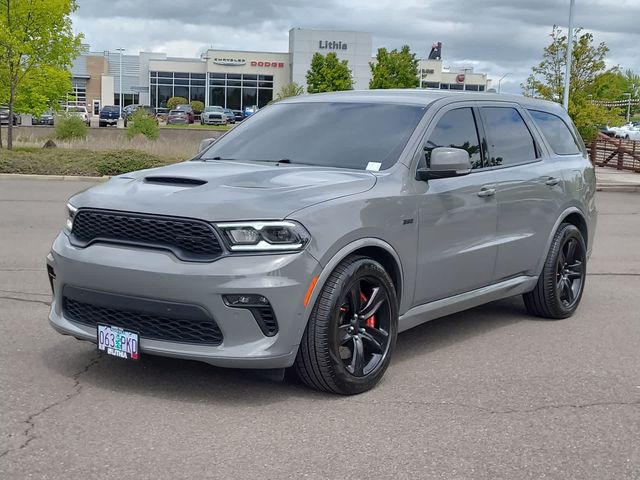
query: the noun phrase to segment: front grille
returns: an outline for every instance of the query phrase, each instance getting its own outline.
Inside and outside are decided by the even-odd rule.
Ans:
[[[177,304],[168,302],[128,297],[79,289],[74,287],[66,286],[63,293],[63,305],[65,317],[71,321],[86,325],[95,326],[101,324],[118,327],[138,333],[142,338],[183,343],[214,346],[221,344],[223,339],[222,333],[217,324],[202,308],[194,305]]]
[[[91,209],[79,209],[75,215],[73,223],[72,236],[71,240],[74,245],[83,247],[95,242],[103,242],[122,243],[170,250],[180,259],[188,261],[211,261],[221,256],[223,252],[220,242],[211,225],[198,220],[175,217],[167,217]]]

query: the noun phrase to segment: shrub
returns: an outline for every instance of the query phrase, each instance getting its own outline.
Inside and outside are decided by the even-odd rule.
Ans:
[[[61,140],[82,139],[86,138],[88,127],[80,117],[74,116],[61,116],[56,119],[55,134],[55,138]]]
[[[137,135],[140,134],[151,140],[156,140],[159,136],[159,128],[155,118],[149,115],[149,113],[143,109],[137,109],[128,122],[127,133],[128,138],[131,139]]]
[[[190,103],[194,111],[194,113],[199,114],[203,112],[204,108],[204,103],[200,101],[195,100]]]
[[[167,102],[167,108],[171,109],[175,109],[178,105],[182,105],[187,104],[189,103],[187,99],[183,97],[171,97]]]
[[[117,150],[105,153],[104,157],[96,163],[96,170],[100,175],[109,176],[117,175],[143,169],[152,168],[164,164],[158,157],[144,152],[133,150]]]

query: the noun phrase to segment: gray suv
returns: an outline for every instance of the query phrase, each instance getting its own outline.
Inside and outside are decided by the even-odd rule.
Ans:
[[[560,105],[520,97],[481,93],[402,91],[357,91],[303,96],[281,101],[263,109],[212,144],[191,161],[118,176],[69,199],[67,225],[56,239],[46,262],[54,294],[49,323],[59,332],[96,343],[105,353],[134,360],[148,354],[204,361],[215,366],[282,370],[291,366],[306,385],[325,391],[352,395],[370,389],[380,380],[390,362],[398,334],[424,322],[504,297],[522,295],[529,314],[554,320],[571,316],[580,302],[596,223],[595,174],[582,141]]]

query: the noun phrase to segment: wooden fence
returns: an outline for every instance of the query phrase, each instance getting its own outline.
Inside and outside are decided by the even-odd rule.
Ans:
[[[598,166],[615,168],[619,170],[628,170],[640,173],[640,141],[635,141],[609,137],[603,134],[599,133],[597,138],[591,143],[591,162]]]

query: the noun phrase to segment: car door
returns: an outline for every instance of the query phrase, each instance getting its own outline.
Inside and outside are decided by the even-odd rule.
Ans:
[[[415,306],[475,289],[489,284],[492,278],[497,251],[494,241],[497,225],[497,204],[495,196],[495,186],[491,171],[484,167],[483,153],[478,132],[473,101],[448,106],[438,111],[426,133],[417,168],[428,166],[430,152],[437,147],[452,147],[465,149],[469,152],[473,168],[471,174],[447,178],[432,179],[416,188],[422,188],[418,196],[419,230],[416,281],[414,299]]]
[[[479,111],[486,140],[488,158],[496,186],[496,195],[498,206],[497,243],[498,249],[493,282],[522,275],[537,275],[536,271],[541,255],[546,254],[545,249],[548,238],[562,207],[564,196],[564,182],[561,166],[549,160],[549,153],[530,117],[519,105],[503,102],[481,103]]]

